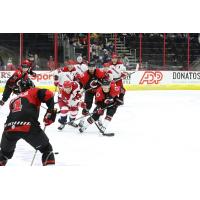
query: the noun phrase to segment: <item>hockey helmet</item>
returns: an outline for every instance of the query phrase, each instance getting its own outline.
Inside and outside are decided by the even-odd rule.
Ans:
[[[63,84],[63,90],[67,93],[69,94],[71,92],[72,88],[72,82],[70,81],[65,81]]]
[[[68,65],[75,65],[77,63],[73,60],[69,60],[65,63]]]
[[[32,64],[31,61],[30,62],[27,58],[26,60],[23,60],[21,64],[22,68],[27,68],[31,67]]]
[[[109,63],[105,63],[104,62],[103,67],[107,68],[105,67],[110,67],[110,64]]]
[[[27,78],[29,79],[21,79],[17,81],[16,85],[17,86],[13,88],[13,93],[16,94],[21,94],[19,93],[24,92],[29,89],[33,87],[35,87],[32,81],[30,80],[32,79]]]
[[[92,68],[90,67],[95,68],[96,68],[96,62],[94,61],[90,61],[88,64],[88,68]]]
[[[118,58],[118,55],[115,53],[112,54],[112,59],[117,58]]]
[[[77,58],[77,62],[80,63],[84,62],[83,61],[83,60],[82,56],[78,56]]]
[[[103,79],[102,82],[102,86],[110,86],[111,81],[107,79]]]
[[[112,83],[108,80],[104,79],[102,81],[102,88],[103,92],[108,93],[110,90],[110,83]]]

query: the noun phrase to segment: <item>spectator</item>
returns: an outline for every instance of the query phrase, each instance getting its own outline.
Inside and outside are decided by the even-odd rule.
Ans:
[[[129,67],[129,60],[126,54],[123,54],[122,59],[122,61],[125,67]]]
[[[49,61],[47,63],[48,69],[50,69],[52,71],[56,69],[56,66],[52,56],[50,56]]]
[[[2,57],[0,55],[0,70],[5,70],[4,67],[4,63]]]
[[[109,62],[110,60],[110,58],[109,53],[107,49],[104,49],[103,52],[104,52],[103,57],[103,63]]]
[[[6,66],[6,70],[9,71],[15,70],[15,66],[14,65],[12,62],[12,58],[8,58],[8,60]]]
[[[41,65],[40,62],[40,60],[37,53],[36,55],[35,53],[34,58],[34,62],[35,70],[39,70]]]

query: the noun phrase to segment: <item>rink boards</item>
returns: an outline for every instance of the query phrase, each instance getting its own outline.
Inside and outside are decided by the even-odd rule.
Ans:
[[[126,90],[199,90],[200,88],[200,72],[198,71],[138,71],[134,72],[132,71],[128,71],[128,73],[132,73],[133,74],[129,75],[123,80]],[[36,71],[37,75],[35,78],[31,77],[31,78],[37,87],[46,88],[50,89],[54,92],[55,88],[53,81],[53,76],[56,72],[44,71]],[[0,91],[1,93],[4,89],[5,84],[8,78],[12,75],[13,71],[0,71]]]

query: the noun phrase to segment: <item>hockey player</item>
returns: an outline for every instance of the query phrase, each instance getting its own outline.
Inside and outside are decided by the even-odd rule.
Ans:
[[[113,76],[112,71],[110,68],[110,63],[104,63],[103,66],[103,70],[105,74],[105,79],[111,81],[113,80]]]
[[[17,87],[14,91],[18,96],[11,100],[9,108],[10,108],[10,112],[5,123],[0,145],[1,148],[0,153],[0,166],[5,166],[9,158],[10,160],[14,153],[16,145],[19,139],[23,139],[33,147],[38,150],[42,153],[42,164],[45,166],[51,164],[55,164],[55,160],[52,147],[50,143],[48,138],[44,132],[40,127],[40,123],[38,122],[39,112],[40,107],[41,103],[46,103],[48,109],[43,119],[45,126],[47,126],[54,122],[56,117],[56,111],[54,108],[54,102],[53,93],[46,89],[33,88],[30,84],[29,79],[25,80],[18,80]]]
[[[59,69],[58,68],[58,72],[54,77],[54,84],[56,87],[55,89],[56,91],[58,86],[58,103],[61,99],[60,100],[61,96],[61,93],[62,87],[65,81],[73,81],[75,80],[76,72],[77,74],[75,66],[76,62],[73,60],[67,60],[69,61],[65,61],[65,66]]]
[[[74,81],[75,77],[75,76],[77,73],[75,66],[76,62],[72,60],[67,60],[69,61],[65,61],[65,66],[58,70],[58,74],[55,76],[54,81],[54,85],[59,87],[63,87],[62,86],[64,82],[64,81],[71,80],[69,81]]]
[[[117,54],[112,53],[112,58],[110,64],[110,69],[112,72],[114,81],[116,81],[116,85],[119,86],[120,86],[121,90],[120,88],[120,94],[119,98],[121,101],[122,106],[124,103],[124,96],[126,91],[123,85],[122,78],[126,76],[127,75],[126,71],[126,67],[123,64],[119,59],[117,55]]]
[[[65,81],[63,84],[61,91],[61,97],[58,103],[59,103],[60,110],[61,112],[61,116],[59,120],[60,125],[57,129],[62,130],[67,122],[67,118],[69,114],[69,120],[68,124],[74,127],[78,127],[78,125],[74,123],[74,121],[78,113],[78,111],[79,107],[84,108],[86,108],[86,104],[84,102],[80,102],[81,97],[82,95],[80,92],[80,87],[78,83],[74,81]]]
[[[104,133],[108,125],[112,119],[112,118],[116,112],[118,105],[120,105],[119,101],[120,87],[118,86],[113,82],[111,82],[107,80],[103,80],[102,82],[102,86],[98,88],[96,93],[95,98],[96,107],[94,110],[93,114],[85,121],[84,126],[82,126],[79,130],[81,133],[85,131],[89,125],[98,120],[100,116],[104,114],[104,110],[106,110],[106,115],[103,124],[100,126],[98,127],[100,128],[102,133]]]
[[[92,106],[94,97],[96,92],[96,90],[100,85],[100,81],[105,77],[105,73],[101,70],[98,68],[96,68],[95,62],[91,61],[88,65],[88,70],[78,77],[80,84],[83,88],[85,92],[84,102],[86,103],[86,108],[82,110],[82,115],[87,115]],[[84,120],[81,120],[79,123],[80,128],[82,125],[83,127]]]
[[[20,79],[27,80],[29,79],[29,80],[30,84],[31,82],[33,87],[34,85],[34,83],[30,80],[28,76],[28,74],[33,75],[31,76],[36,76],[36,73],[32,71],[31,65],[33,64],[28,60],[24,60],[22,63],[9,79],[7,80],[4,91],[2,97],[2,99],[0,101],[0,105],[3,106],[4,104],[9,98],[13,90],[16,86],[16,84]]]
[[[78,56],[77,59],[77,64],[75,65],[77,73],[80,74],[81,74],[88,70],[88,67],[86,63],[82,61],[84,60],[83,59],[82,56]]]

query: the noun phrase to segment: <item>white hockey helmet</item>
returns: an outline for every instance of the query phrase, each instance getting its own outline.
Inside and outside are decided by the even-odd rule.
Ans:
[[[83,59],[82,56],[78,56],[77,58],[77,62],[80,63],[82,63]]]

